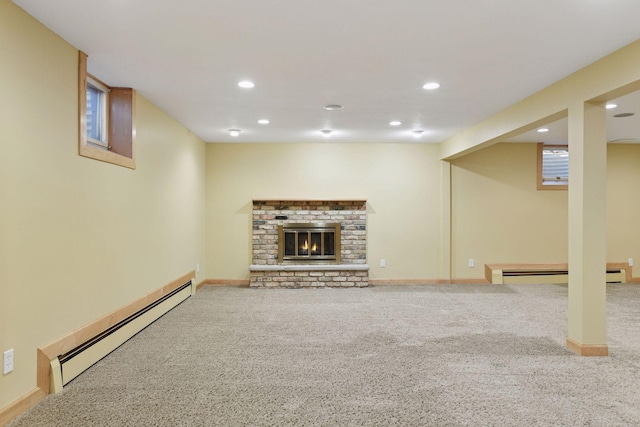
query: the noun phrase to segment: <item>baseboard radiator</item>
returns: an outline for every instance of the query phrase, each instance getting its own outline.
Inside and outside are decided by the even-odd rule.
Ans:
[[[504,284],[545,283],[568,283],[568,272],[565,270],[552,270],[548,271],[503,271],[502,275]],[[606,276],[607,283],[624,283],[624,270],[607,269]]]
[[[192,295],[192,280],[188,282],[143,308],[69,351],[51,360],[51,392],[57,393],[68,383],[94,364],[116,349],[132,337]]]
[[[520,266],[513,268],[506,266],[485,266],[489,268],[487,276],[491,283],[496,284],[564,284],[568,283],[568,271],[566,267],[555,268],[547,266],[542,267],[530,266]],[[606,279],[607,283],[627,283],[627,271],[623,268],[610,268],[608,267],[606,271]]]

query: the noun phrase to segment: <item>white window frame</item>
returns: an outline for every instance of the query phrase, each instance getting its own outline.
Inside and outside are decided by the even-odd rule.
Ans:
[[[109,149],[109,134],[109,98],[110,88],[90,75],[87,75],[87,87],[90,86],[102,93],[101,100],[100,113],[101,115],[99,119],[101,123],[102,139],[96,139],[89,137],[88,132],[86,138],[88,142],[106,149]]]

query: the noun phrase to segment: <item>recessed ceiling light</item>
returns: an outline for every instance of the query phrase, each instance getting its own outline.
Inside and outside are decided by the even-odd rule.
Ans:
[[[549,129],[547,128],[541,128],[536,130],[538,131],[536,132],[542,133],[549,132]]]
[[[389,125],[394,126],[399,126],[403,123],[402,122],[395,120],[397,121],[391,121],[389,124]]]
[[[618,118],[623,118],[630,117],[636,114],[634,113],[621,113],[613,116],[613,117]]]
[[[229,129],[229,132],[232,137],[238,137],[241,131],[240,129]]]
[[[417,130],[413,130],[412,132],[415,137],[420,137],[425,131],[421,129],[415,129]]]
[[[430,82],[423,85],[423,89],[429,90],[433,90],[439,88],[440,86],[440,84],[436,82]]]
[[[618,105],[614,103],[608,103],[610,104],[606,104],[605,108],[608,109],[612,109],[617,108]]]
[[[323,135],[325,137],[329,137],[332,133],[333,131],[329,129],[325,129],[320,131]]]
[[[255,84],[253,82],[244,80],[246,81],[240,81],[238,84],[239,87],[244,88],[254,88]]]
[[[343,105],[337,104],[328,104],[323,107],[325,110],[332,111],[342,110],[344,107]]]
[[[261,124],[265,125],[270,123],[270,121],[266,119],[262,119],[258,120],[258,123]]]

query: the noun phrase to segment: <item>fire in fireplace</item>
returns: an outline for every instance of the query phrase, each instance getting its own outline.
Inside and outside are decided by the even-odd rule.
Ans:
[[[336,223],[289,223],[278,226],[278,263],[340,263],[340,224]]]

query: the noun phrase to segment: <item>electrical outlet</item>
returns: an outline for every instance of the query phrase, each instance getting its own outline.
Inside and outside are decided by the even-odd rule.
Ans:
[[[475,266],[475,262],[474,259],[470,258],[468,264],[469,267],[472,268]]]
[[[385,259],[381,259],[380,262],[380,267],[382,268],[386,268],[386,261]]]
[[[4,352],[3,361],[3,374],[5,375],[13,371],[14,367],[14,349],[10,349]]]
[[[628,264],[629,266],[633,266],[633,258],[629,258],[628,260]]]
[[[198,273],[200,269],[199,264],[200,263],[197,263],[196,268],[196,273]]]

